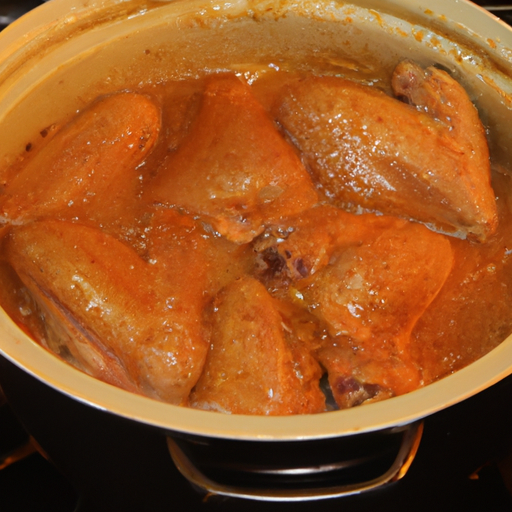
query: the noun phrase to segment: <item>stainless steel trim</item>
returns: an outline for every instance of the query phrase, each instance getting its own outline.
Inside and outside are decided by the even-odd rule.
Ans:
[[[264,487],[260,488],[239,487],[228,483],[217,482],[206,476],[184,452],[177,441],[171,437],[167,438],[168,449],[177,468],[186,479],[206,493],[211,494],[262,501],[284,502],[317,500],[341,497],[365,492],[399,480],[405,476],[413,461],[419,446],[423,430],[423,421],[418,421],[402,427],[403,435],[402,441],[396,457],[392,465],[379,477],[353,484],[325,487],[312,488],[284,489]],[[300,468],[299,474],[307,474],[317,471],[317,468]]]
[[[512,4],[510,5],[499,5],[491,6],[493,5],[487,6],[483,6],[484,8],[485,9],[491,12],[504,11],[512,10]]]

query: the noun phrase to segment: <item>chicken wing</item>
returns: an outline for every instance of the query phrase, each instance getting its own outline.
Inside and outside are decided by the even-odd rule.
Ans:
[[[176,287],[172,280],[161,278],[156,264],[147,263],[132,249],[111,236],[93,228],[65,221],[43,220],[14,228],[5,241],[7,258],[23,282],[39,304],[45,316],[44,323],[47,328],[57,330],[56,339],[62,339],[68,349],[87,372],[110,383],[176,404],[184,403],[202,370],[207,351],[209,336],[207,327],[202,322],[202,303],[197,301],[204,286],[204,269],[208,264],[194,251],[195,237],[189,237],[176,251],[185,250],[184,244],[188,245],[189,256],[185,268],[195,276],[195,280],[189,280],[186,287]],[[175,262],[174,275],[184,275],[183,259],[178,256]],[[172,244],[168,244],[168,250],[172,250]],[[166,278],[171,274],[167,268]]]
[[[397,66],[393,81],[397,94],[418,103],[418,108],[398,100],[373,87],[336,77],[309,77],[288,86],[277,104],[276,117],[299,150],[324,193],[338,205],[346,209],[374,211],[416,220],[447,233],[484,240],[494,232],[497,226],[497,215],[494,193],[490,184],[490,161],[485,133],[476,110],[463,88],[446,73],[429,67],[426,71],[409,64]]]
[[[243,243],[250,241],[263,230],[265,224],[283,216],[299,212],[313,205],[317,200],[317,194],[309,176],[295,152],[283,138],[266,112],[253,96],[250,88],[234,75],[222,74],[209,77],[205,87],[202,106],[195,122],[186,138],[177,150],[164,161],[147,193],[149,202],[166,206],[180,206],[191,212],[205,215],[217,231],[232,241]]]
[[[6,184],[4,193],[0,198],[0,221],[19,224],[43,217],[56,216],[62,219],[77,217],[83,220],[86,213],[94,216],[96,208],[100,205],[104,223],[107,209],[113,208],[124,194],[135,197],[138,180],[137,168],[155,145],[160,129],[160,109],[153,101],[144,95],[126,92],[105,97],[98,100],[60,130],[49,143],[30,160],[25,167]]]
[[[332,390],[339,406],[348,407],[363,396],[371,398],[402,394],[421,385],[421,376],[410,354],[409,343],[414,326],[441,289],[452,269],[453,259],[451,245],[447,238],[431,231],[422,225],[403,220],[400,225],[385,229],[373,239],[347,249],[332,257],[329,264],[310,277],[295,284],[310,311],[325,323],[330,336],[319,353],[320,360],[327,369]]]
[[[239,414],[284,415],[325,411],[325,398],[319,387],[319,381],[322,373],[319,366],[306,349],[289,331],[274,301],[260,281],[247,277],[233,282],[221,291],[214,305],[212,342],[203,373],[191,395],[190,403],[193,407]]]

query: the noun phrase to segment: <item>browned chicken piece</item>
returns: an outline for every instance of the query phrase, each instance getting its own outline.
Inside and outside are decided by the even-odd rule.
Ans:
[[[341,336],[333,339],[326,339],[323,347],[318,353],[318,357],[322,364],[328,370],[328,379],[333,398],[340,409],[344,409],[371,403],[407,393],[421,387],[423,383],[417,367],[406,355],[402,356],[390,355],[384,359],[374,358],[359,351],[350,338]]]
[[[98,206],[105,217],[107,208],[114,207],[124,193],[134,197],[138,180],[137,168],[143,161],[155,144],[160,130],[160,109],[152,100],[143,95],[127,92],[104,97],[94,103],[59,131],[47,145],[41,149],[5,187],[4,195],[0,196],[0,221],[19,224],[42,217],[56,216],[62,219],[77,217],[83,220],[87,213],[94,215]]]
[[[422,225],[403,220],[399,225],[383,230],[373,239],[344,250],[332,256],[329,264],[310,277],[294,283],[312,313],[324,322],[331,337],[336,339],[335,343],[328,341],[325,348],[319,352],[322,364],[326,367],[333,392],[340,407],[346,407],[350,401],[345,394],[355,386],[371,387],[377,396],[399,395],[417,388],[421,383],[421,376],[410,356],[409,343],[412,330],[418,320],[441,289],[452,269],[453,259],[451,244],[447,238],[431,231]]]
[[[425,69],[411,61],[403,61],[395,68],[392,78],[392,87],[395,95],[413,105],[420,111],[424,111],[450,128],[452,138],[460,148],[462,165],[456,178],[458,186],[462,189],[454,201],[454,205],[458,205],[466,211],[466,215],[481,227],[480,231],[469,231],[478,238],[484,239],[496,231],[498,218],[494,192],[491,187],[491,179],[489,153],[485,130],[480,120],[478,111],[470,100],[464,88],[446,72],[432,66]],[[449,185],[449,175],[445,183]]]
[[[146,262],[131,248],[99,230],[65,221],[45,220],[14,228],[5,241],[7,257],[21,279],[39,304],[45,316],[45,326],[58,331],[55,337],[63,339],[65,351],[70,351],[88,373],[113,384],[176,404],[184,403],[202,371],[208,348],[209,333],[202,321],[202,308],[197,299],[205,285],[204,269],[208,263],[194,250],[202,233],[181,239],[177,254],[175,268],[167,270],[167,281],[157,275],[157,264]],[[187,220],[182,226],[174,225],[175,232],[188,230]],[[185,274],[195,276],[183,286]],[[178,282],[177,287],[170,277],[174,275]],[[188,248],[188,260],[182,257]],[[168,250],[173,251],[172,244],[168,244]]]
[[[498,224],[494,193],[491,187],[489,154],[484,130],[475,108],[463,88],[446,73],[430,67],[425,71],[409,63],[397,66],[393,80],[396,93],[418,103],[418,107],[406,104],[373,87],[336,77],[310,77],[287,86],[276,108],[276,117],[299,150],[323,192],[339,206],[352,211],[362,209],[416,220],[445,232],[482,241],[493,234]]]
[[[221,291],[214,304],[212,342],[203,373],[191,395],[190,404],[196,408],[219,411],[236,414],[284,415],[325,411],[325,398],[319,387],[319,381],[322,373],[318,364],[311,356],[305,346],[295,339],[285,323],[274,300],[260,282],[247,276],[232,283]]]
[[[295,152],[283,138],[266,112],[253,96],[250,87],[232,74],[213,75],[207,79],[202,104],[198,116],[181,146],[164,161],[147,193],[148,200],[152,203],[168,206],[180,206],[192,213],[198,213],[206,216],[217,231],[232,241],[243,243],[250,241],[263,230],[265,224],[273,222],[282,216],[297,213],[315,204],[318,196],[309,176]]]
[[[273,266],[275,281],[270,281],[274,290],[281,290],[281,296],[291,297],[296,305],[301,304],[320,320],[329,335],[321,336],[321,327],[311,325],[318,339],[323,340],[317,354],[322,364],[328,371],[330,384],[338,407],[344,408],[405,393],[420,386],[422,377],[411,354],[409,341],[413,327],[442,287],[453,266],[452,246],[447,238],[431,231],[422,225],[394,217],[369,214],[355,215],[331,206],[320,205],[302,214],[288,219],[258,240],[255,246]]]
[[[354,214],[330,205],[321,204],[298,215],[284,219],[279,223],[266,230],[254,244],[255,249],[267,263],[268,267],[279,270],[286,268],[286,273],[294,280],[303,279],[315,273],[329,263],[334,253],[346,248],[360,245],[364,242],[374,238],[384,229],[399,226],[404,222],[396,217],[371,214]],[[261,265],[265,269],[265,264]]]
[[[452,268],[453,260],[450,242],[443,236],[430,231],[422,225],[403,220],[400,225],[378,232],[374,239],[358,246],[351,247],[332,257],[330,264],[320,270],[310,278],[296,283],[310,304],[314,304],[316,313],[328,323],[331,335],[348,335],[362,342],[381,335],[408,336],[416,321],[440,290]]]

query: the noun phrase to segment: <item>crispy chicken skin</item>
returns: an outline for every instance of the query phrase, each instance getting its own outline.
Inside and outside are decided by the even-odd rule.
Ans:
[[[245,277],[232,283],[222,290],[215,302],[213,316],[213,328],[211,344],[204,371],[191,396],[190,403],[193,407],[237,414],[283,415],[322,412],[325,408],[325,399],[319,387],[321,372],[319,365],[286,327],[275,301],[260,282],[250,277]]]
[[[93,228],[65,221],[43,220],[15,228],[4,242],[8,259],[22,280],[50,319],[49,326],[55,322],[68,331],[67,348],[90,374],[116,385],[176,404],[183,403],[201,374],[208,347],[208,335],[201,319],[203,305],[198,299],[204,287],[204,270],[206,263],[194,249],[194,237],[187,238],[188,254],[185,269],[196,276],[186,287],[173,287],[172,281],[162,279],[156,275],[157,269],[140,258],[134,250],[116,239]],[[184,261],[177,256],[173,273],[178,276],[185,274]],[[176,231],[189,229],[186,224],[173,226]],[[172,250],[171,244],[167,243],[167,249]]]
[[[86,216],[95,218],[97,211],[104,212],[125,195],[133,195],[139,180],[136,170],[154,146],[160,133],[161,117],[159,106],[145,95],[126,92],[100,98],[60,130],[49,143],[30,159],[27,165],[6,184],[4,193],[0,198],[0,221],[19,224],[43,217],[73,218]]]
[[[301,211],[313,205],[317,200],[317,194],[309,176],[295,152],[280,134],[270,117],[254,97],[249,86],[232,74],[221,74],[208,77],[204,92],[203,102],[198,115],[188,135],[177,150],[164,161],[147,193],[148,202],[168,206],[180,206],[193,213],[198,213],[207,217],[217,231],[232,241],[243,243],[251,241],[268,224],[283,216]]]
[[[426,71],[408,62],[396,67],[393,78],[395,92],[401,97],[407,97],[413,105],[409,105],[375,88],[337,77],[309,77],[295,82],[286,87],[275,108],[276,117],[292,141],[301,152],[321,190],[339,206],[351,210],[365,209],[416,220],[446,232],[483,241],[496,230],[497,217],[494,193],[490,185],[490,161],[485,133],[475,108],[462,87],[446,73],[429,67]]]

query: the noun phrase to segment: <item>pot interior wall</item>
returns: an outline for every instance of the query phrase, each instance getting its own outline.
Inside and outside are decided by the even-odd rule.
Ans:
[[[3,142],[0,155],[3,161],[13,161],[42,129],[73,114],[98,95],[141,84],[153,84],[200,75],[211,70],[232,70],[255,79],[276,69],[304,68],[346,76],[362,76],[369,82],[387,81],[395,64],[406,57],[425,65],[442,65],[462,82],[477,105],[492,134],[492,146],[496,157],[508,164],[509,130],[504,129],[512,119],[512,84],[485,53],[473,44],[463,45],[461,35],[449,37],[412,22],[350,4],[302,2],[299,7],[294,3],[248,2],[240,1],[216,7],[198,0],[186,2],[153,3],[151,10],[142,2],[117,2],[119,11],[112,22],[93,22],[104,18],[99,13],[91,14],[88,23],[75,21],[77,32],[63,39],[55,35],[56,27],[47,28],[50,38],[42,38],[40,51],[32,45],[20,46],[12,57],[16,62],[6,61],[0,71],[0,137]],[[124,4],[132,5],[128,11]]]

